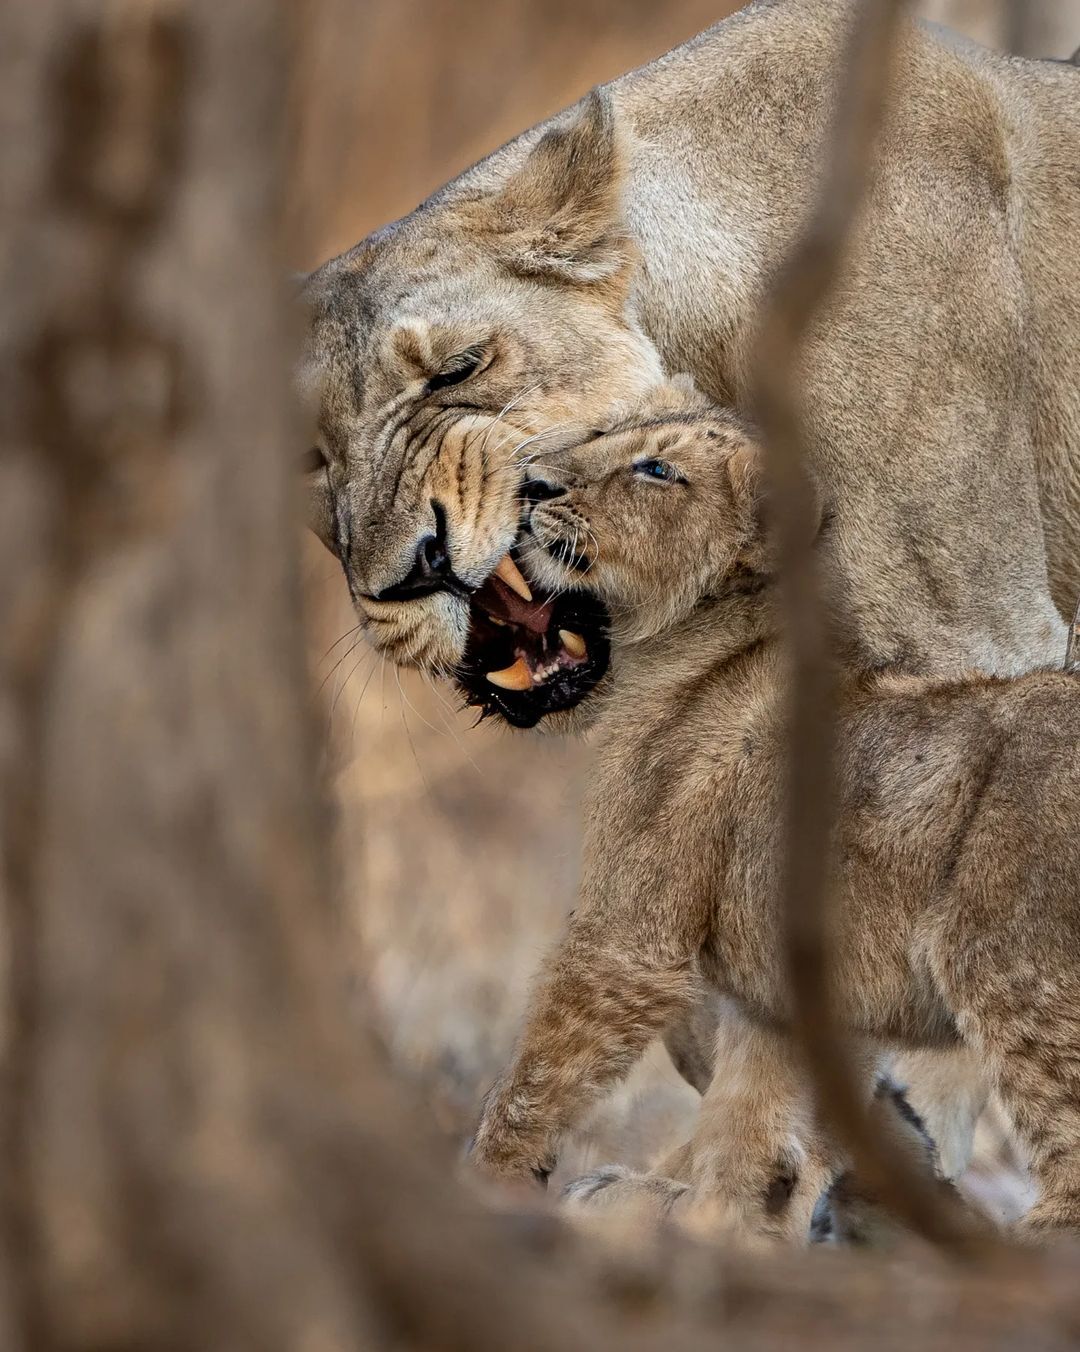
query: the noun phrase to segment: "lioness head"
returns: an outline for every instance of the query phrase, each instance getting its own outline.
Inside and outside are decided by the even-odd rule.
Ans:
[[[591,662],[560,645],[558,630],[576,633],[600,613],[593,599],[578,614],[569,600],[532,602],[494,575],[518,536],[522,510],[520,490],[525,465],[569,426],[587,427],[659,379],[657,354],[632,317],[629,295],[636,254],[621,217],[621,154],[608,102],[593,94],[576,115],[543,134],[510,175],[497,182],[483,169],[312,275],[304,289],[312,319],[301,382],[317,410],[318,439],[309,466],[313,527],[343,565],[354,603],[375,645],[399,663],[456,673],[463,663],[479,671],[506,656],[503,629],[519,629],[559,678],[526,707],[510,690],[500,711],[521,724],[577,699],[596,674]]]
[[[519,553],[529,577],[549,588],[584,588],[598,596],[610,611],[614,634],[623,641],[636,642],[656,635],[683,619],[702,598],[731,587],[751,586],[771,570],[761,507],[761,456],[754,434],[741,420],[697,393],[688,377],[678,377],[656,388],[631,414],[585,442],[545,456],[542,481],[525,485],[533,501]]]

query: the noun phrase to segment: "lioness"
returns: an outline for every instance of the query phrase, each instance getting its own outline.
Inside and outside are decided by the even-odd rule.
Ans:
[[[582,446],[546,455],[520,553],[527,573],[550,589],[585,588],[603,600],[612,617],[610,673],[598,706],[581,898],[531,1008],[512,1065],[490,1096],[473,1147],[477,1162],[504,1177],[548,1173],[559,1134],[694,997],[695,973],[736,1005],[752,1028],[743,1040],[744,1074],[718,1088],[728,1106],[742,1096],[751,1106],[714,1134],[742,1147],[709,1159],[714,1205],[724,1192],[729,1158],[761,1162],[757,1203],[778,1228],[782,1217],[804,1234],[830,1160],[793,1129],[797,1078],[776,1076],[788,1000],[776,906],[784,847],[787,675],[768,532],[762,522],[758,448],[740,424],[682,385],[667,385],[630,418]],[[975,676],[950,681],[896,674],[846,674],[839,696],[833,929],[838,1006],[850,1032],[874,1045],[933,1048],[962,1044],[979,1056],[1028,1148],[1041,1195],[1029,1219],[1033,1227],[1080,1227],[1080,847],[1074,821],[1080,794],[1080,682],[1058,670],[1011,678]],[[818,1155],[811,1187],[800,1177],[807,1154]],[[744,1176],[736,1180],[740,1205],[748,1200]]]
[[[339,557],[372,639],[396,660],[461,673],[475,693],[489,670],[505,669],[506,625],[481,624],[475,595],[517,536],[522,465],[566,419],[588,423],[652,385],[664,366],[690,370],[710,396],[739,405],[744,401],[758,299],[809,208],[850,6],[847,0],[761,0],[684,47],[592,95],[575,110],[527,133],[463,175],[411,214],[320,269],[305,288],[313,316],[304,378],[320,403],[312,487],[315,527]],[[1080,275],[1073,256],[1080,231],[1080,102],[1075,68],[999,57],[913,27],[899,63],[899,92],[846,278],[806,359],[816,469],[837,513],[828,546],[841,571],[861,663],[942,674],[970,665],[1004,673],[1056,657],[1063,630],[1050,593],[1066,604],[1080,589]],[[521,690],[486,688],[503,716],[522,725],[581,702],[602,678],[606,656],[589,615],[565,615],[556,602],[527,634],[535,669],[547,675]],[[962,1164],[972,1116],[937,1098],[923,1103],[938,1143]]]

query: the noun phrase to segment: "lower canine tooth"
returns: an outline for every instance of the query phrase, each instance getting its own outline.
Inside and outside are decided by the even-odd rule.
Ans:
[[[587,655],[587,646],[584,639],[578,634],[564,629],[559,629],[559,637],[562,645],[571,656],[577,659],[584,659]]]
[[[486,674],[486,680],[493,685],[507,690],[518,691],[523,691],[531,688],[534,684],[532,676],[524,659],[519,657],[512,665],[504,669]]]

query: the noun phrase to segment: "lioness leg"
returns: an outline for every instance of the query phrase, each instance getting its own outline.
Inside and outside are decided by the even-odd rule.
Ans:
[[[956,1181],[968,1167],[973,1153],[975,1128],[988,1100],[989,1084],[983,1059],[967,1047],[957,1049],[909,1052],[897,1058],[894,1077],[906,1087],[907,1099],[921,1120],[936,1149],[938,1168],[943,1178]]]
[[[815,1209],[810,1236],[816,1242],[834,1242],[878,1248],[891,1244],[903,1229],[854,1170],[846,1170],[835,1179]],[[951,1190],[952,1184],[942,1174],[935,1144],[922,1119],[909,1100],[906,1089],[890,1072],[884,1072],[877,1078],[870,1110],[871,1129],[879,1136],[888,1152],[905,1156],[909,1163],[936,1181],[942,1189]]]

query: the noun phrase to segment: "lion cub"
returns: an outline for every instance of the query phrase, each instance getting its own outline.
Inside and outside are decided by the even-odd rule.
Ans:
[[[487,1100],[473,1150],[480,1167],[506,1177],[546,1177],[558,1138],[692,1000],[703,978],[740,1010],[749,1037],[782,1038],[787,1002],[776,913],[786,755],[784,724],[785,667],[768,539],[759,514],[759,450],[742,424],[676,379],[631,418],[578,447],[543,458],[544,493],[535,496],[523,558],[527,570],[547,587],[586,587],[602,598],[612,616],[612,665],[599,701],[595,766],[587,797],[585,863],[581,899],[530,1009],[513,1061]],[[1016,679],[973,678],[949,683],[876,674],[845,677],[838,720],[835,937],[839,1003],[851,1033],[872,1046],[938,1048],[966,1044],[982,1058],[1026,1143],[1042,1194],[1028,1221],[1035,1226],[1080,1227],[1080,758],[1080,689],[1074,677],[1048,670]],[[785,1181],[778,1201],[765,1171],[761,1205],[783,1207],[801,1163],[790,1120],[764,1131]],[[742,1103],[772,1099],[749,1056]],[[805,1190],[800,1229],[823,1180]]]

